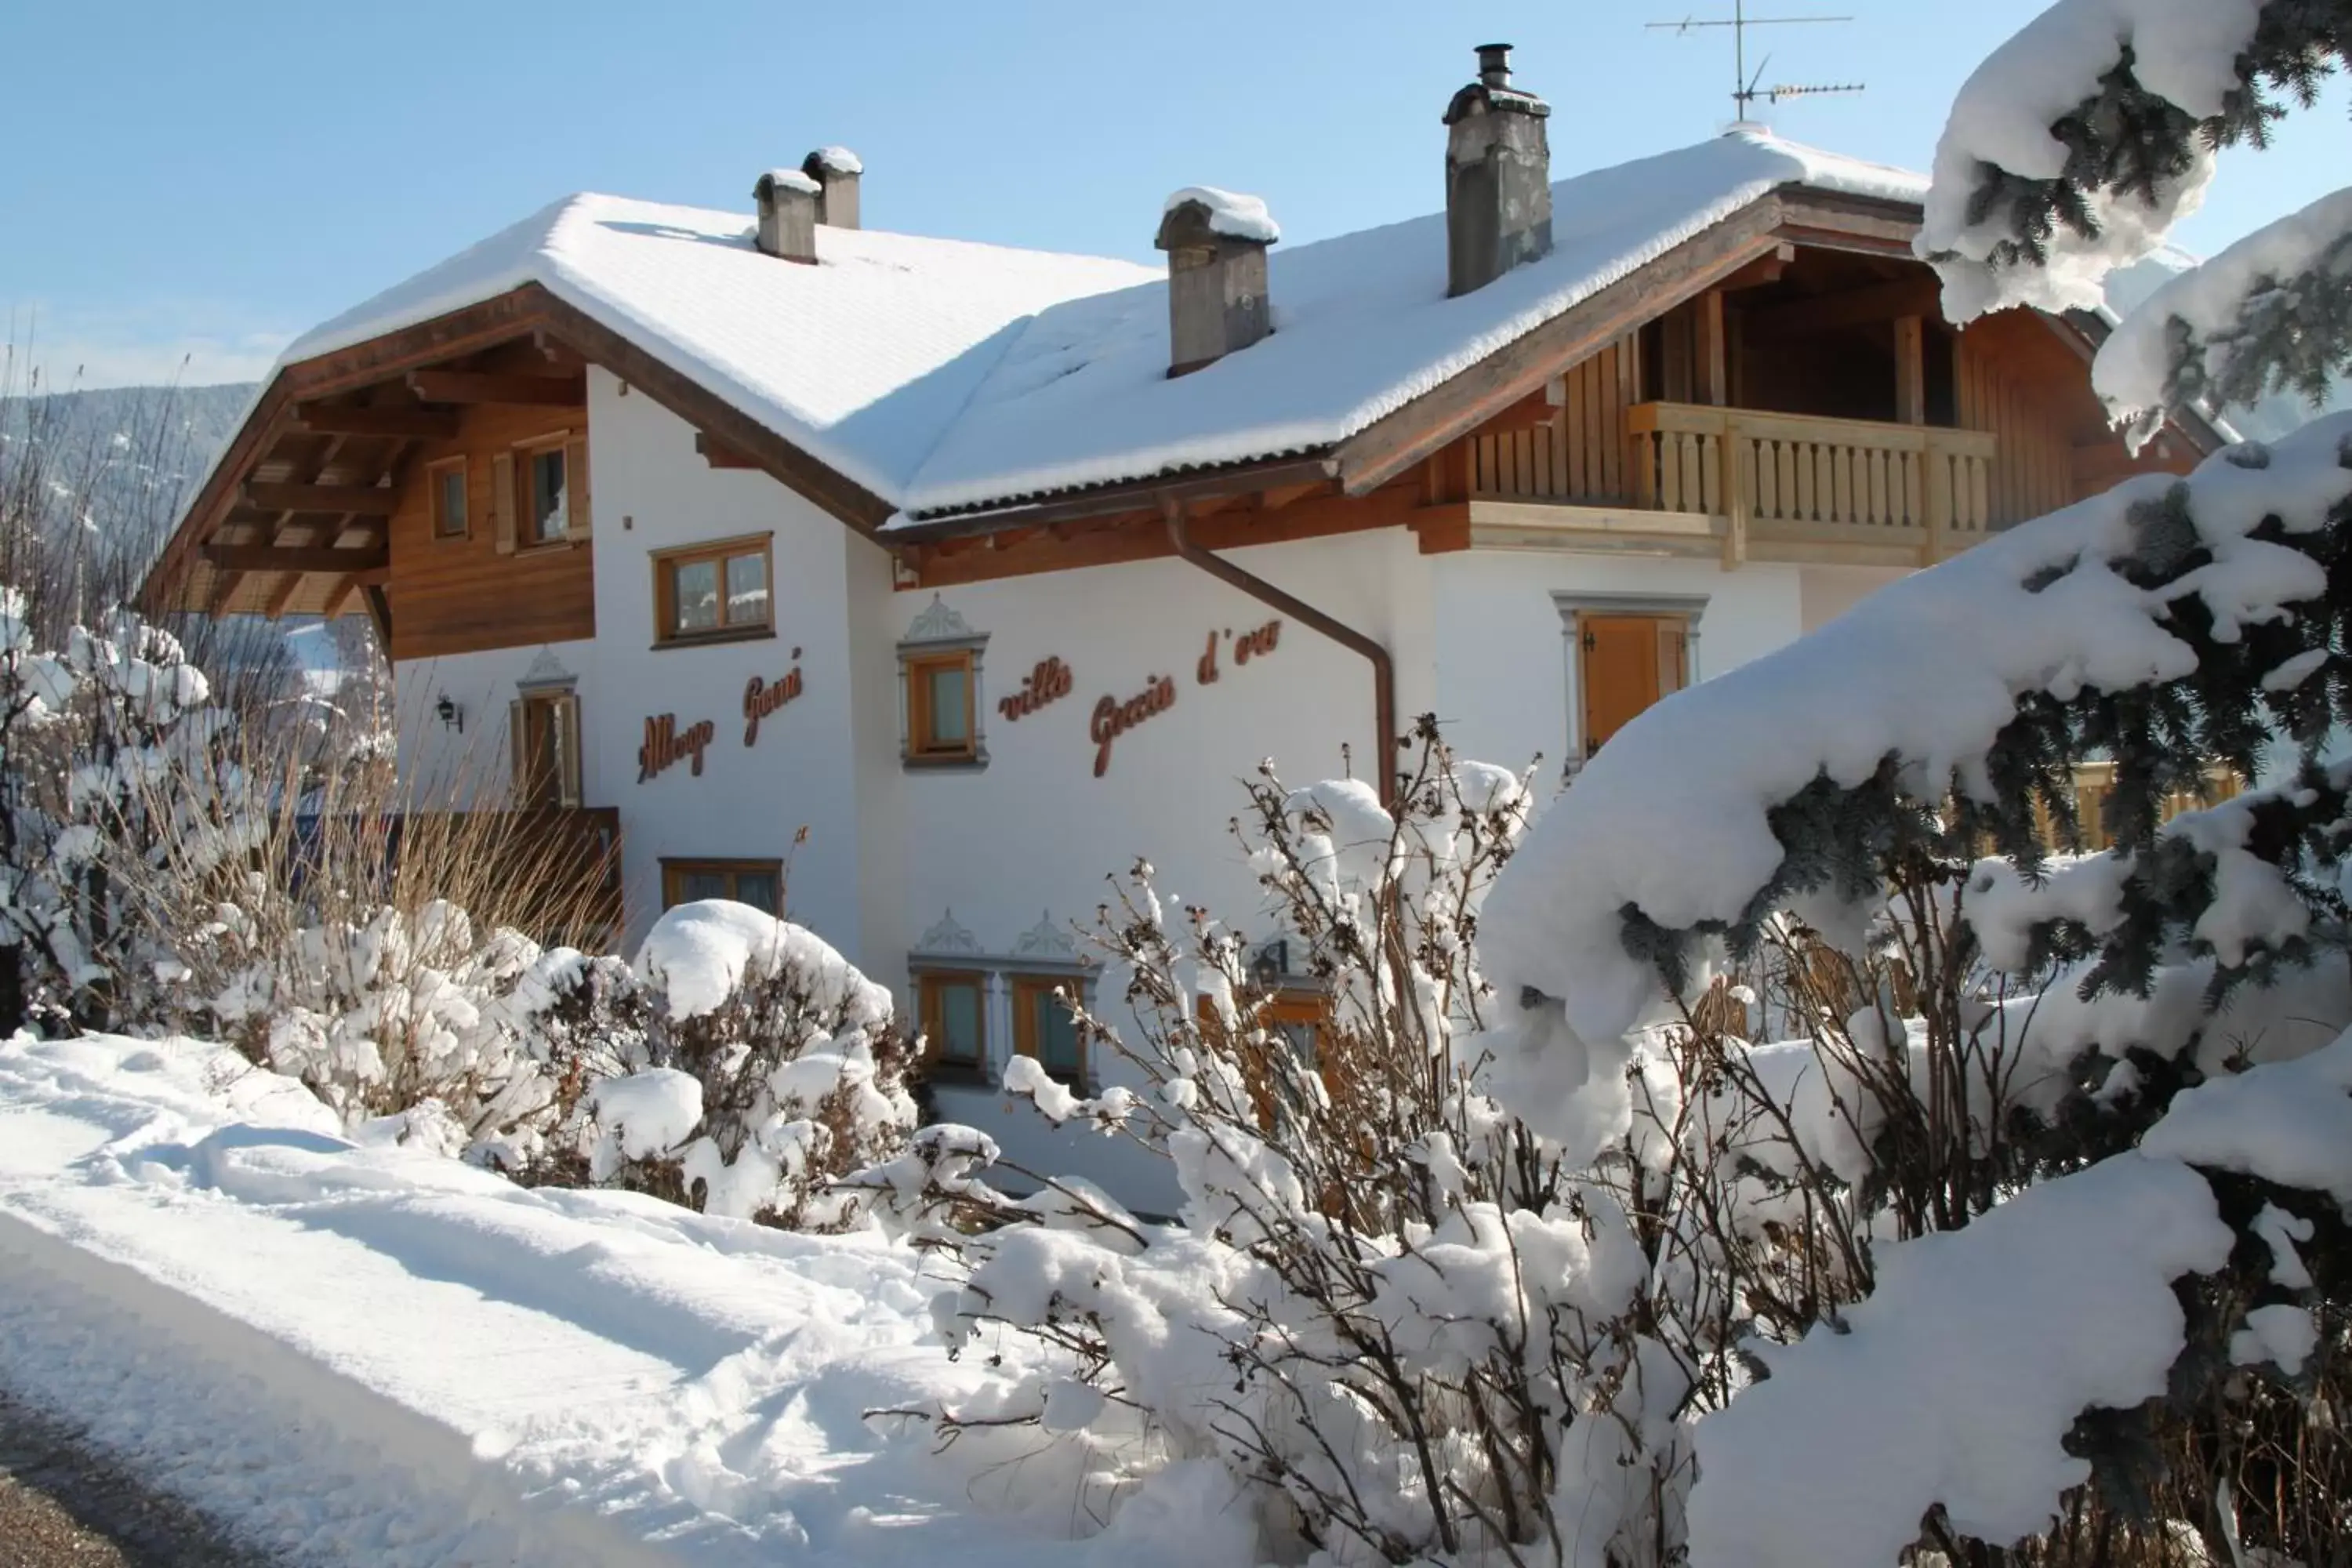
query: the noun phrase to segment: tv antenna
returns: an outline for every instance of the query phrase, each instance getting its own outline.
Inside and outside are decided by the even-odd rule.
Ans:
[[[1735,42],[1735,89],[1733,94],[1738,120],[1748,121],[1751,106],[1759,100],[1776,104],[1783,99],[1862,92],[1865,84],[1777,84],[1767,89],[1760,85],[1771,57],[1766,56],[1751,77],[1746,66],[1746,31],[1751,27],[1777,26],[1837,24],[1853,21],[1853,16],[1805,16],[1749,18],[1746,16],[1744,0],[1735,0],[1731,18],[1701,18],[1692,15],[1678,22],[1654,22],[1646,25],[1650,30],[1670,30],[1681,36],[1701,29],[1730,29]]]

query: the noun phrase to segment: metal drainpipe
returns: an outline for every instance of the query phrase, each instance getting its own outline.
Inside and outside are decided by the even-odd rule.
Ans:
[[[1391,752],[1397,741],[1393,658],[1381,644],[1249,572],[1193,542],[1188,532],[1185,501],[1172,496],[1162,496],[1161,506],[1171,544],[1178,557],[1366,658],[1374,672],[1376,722],[1374,740],[1375,782],[1382,806],[1394,808],[1395,770]]]

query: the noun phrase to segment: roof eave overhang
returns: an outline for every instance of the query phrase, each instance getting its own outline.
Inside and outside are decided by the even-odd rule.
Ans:
[[[638,388],[678,417],[749,458],[753,464],[861,533],[871,535],[896,511],[890,503],[761,424],[734,403],[535,282],[529,282],[468,306],[352,344],[280,365],[188,508],[142,587],[140,601],[151,609],[163,607],[236,502],[246,478],[297,421],[299,405],[375,384],[406,373],[540,332]]]
[[[1027,502],[992,507],[893,526],[879,536],[878,542],[891,546],[913,546],[1154,509],[1166,500],[1197,501],[1330,480],[1337,477],[1337,464],[1328,454],[1241,462],[1207,472],[1196,470],[1118,482]]]

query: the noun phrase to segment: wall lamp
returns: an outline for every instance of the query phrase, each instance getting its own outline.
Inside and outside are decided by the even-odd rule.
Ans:
[[[445,692],[439,696],[436,710],[444,726],[462,734],[464,727],[464,710]]]

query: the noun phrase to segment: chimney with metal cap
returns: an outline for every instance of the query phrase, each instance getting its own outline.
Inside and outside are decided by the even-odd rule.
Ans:
[[[794,169],[772,169],[760,175],[753,192],[758,210],[757,247],[770,256],[804,264],[816,264],[814,230],[822,189],[817,181]]]
[[[1449,131],[1445,169],[1448,242],[1448,295],[1453,298],[1479,289],[1516,266],[1548,255],[1552,247],[1550,181],[1546,121],[1551,110],[1539,98],[1510,85],[1509,44],[1478,46],[1479,79],[1456,91],[1443,119]]]
[[[1168,198],[1154,245],[1169,254],[1169,302],[1171,344],[1169,377],[1181,376],[1258,342],[1272,331],[1266,251],[1280,235],[1262,199],[1202,185],[1181,189]]]
[[[806,156],[801,171],[820,185],[815,222],[830,226],[853,229],[860,227],[860,186],[862,162],[852,150],[836,145],[818,149]]]

